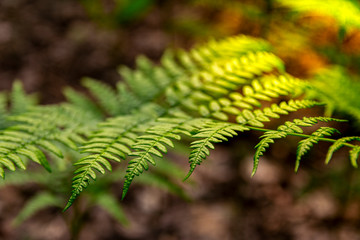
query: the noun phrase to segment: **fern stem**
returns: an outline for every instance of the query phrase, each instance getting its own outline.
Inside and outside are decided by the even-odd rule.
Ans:
[[[245,126],[248,128],[252,130],[266,132],[271,131],[275,131],[273,130],[264,128],[260,128],[251,126]],[[295,136],[304,138],[308,138],[312,136],[311,135],[296,133],[287,133],[287,135]],[[335,139],[327,138],[319,138],[318,137],[319,141],[331,142],[333,143],[337,141]],[[343,145],[351,148],[355,147],[357,145],[355,145],[348,143],[344,143]]]

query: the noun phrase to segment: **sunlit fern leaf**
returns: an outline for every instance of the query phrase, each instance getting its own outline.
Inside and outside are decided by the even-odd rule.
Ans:
[[[358,97],[360,93],[360,84],[359,79],[351,75],[344,69],[338,66],[327,69],[321,70],[314,78],[311,87],[311,91],[307,94],[311,97],[319,100],[326,103],[326,112],[329,117],[335,109],[339,112],[351,115],[360,123],[360,105]]]
[[[149,167],[148,162],[155,166],[156,164],[154,156],[162,158],[162,154],[167,152],[167,148],[174,146],[172,142],[174,140],[180,140],[182,135],[191,135],[191,132],[195,129],[193,128],[202,124],[203,119],[187,119],[189,118],[181,119],[171,119],[163,118],[153,124],[155,125],[146,130],[146,134],[138,137],[135,144],[131,147],[135,150],[130,155],[136,158],[131,159],[128,165],[126,172],[122,198],[124,198],[128,190],[131,183],[135,177],[140,175],[144,170],[148,170]]]
[[[312,133],[310,137],[304,139],[299,142],[296,155],[297,155],[296,159],[295,170],[297,172],[300,165],[300,161],[303,156],[312,148],[314,144],[317,144],[320,140],[322,138],[325,136],[330,136],[334,133],[337,132],[339,133],[337,129],[332,128],[328,127],[321,127]]]
[[[192,54],[196,54],[194,52],[198,51],[197,55],[201,55],[205,58],[212,59],[215,57],[226,58],[239,57],[249,52],[262,51],[268,51],[272,48],[269,43],[263,40],[242,35],[238,35],[240,36],[230,37],[224,40],[217,41],[213,40],[208,43],[193,50]]]
[[[323,105],[320,103],[315,101],[307,100],[295,100],[291,99],[289,102],[283,101],[278,104],[270,104],[272,106],[261,109],[257,109],[253,111],[246,109],[240,112],[236,117],[236,121],[240,124],[246,124],[257,127],[262,127],[264,126],[263,122],[269,122],[271,118],[280,118],[280,115],[287,115],[291,112],[295,112],[301,109],[305,109],[310,108],[316,106]]]
[[[202,138],[199,140],[193,141],[190,147],[192,150],[189,157],[190,169],[188,173],[184,179],[188,179],[195,169],[197,165],[200,165],[201,163],[210,153],[209,149],[214,149],[213,143],[216,143],[229,140],[227,138],[231,138],[237,135],[237,132],[241,132],[249,130],[248,128],[242,125],[221,122],[207,121],[204,125],[199,131],[199,132],[192,136],[194,138]]]
[[[327,165],[330,161],[334,153],[335,152],[341,148],[345,146],[347,146],[351,148],[350,153],[351,161],[353,165],[353,166],[357,166],[356,160],[358,152],[357,147],[358,149],[357,145],[354,145],[347,142],[356,141],[360,141],[360,137],[358,136],[351,136],[349,137],[344,137],[337,140],[329,147],[326,158],[325,162]],[[356,147],[356,150],[352,150],[355,149]]]
[[[303,13],[317,13],[334,18],[339,24],[343,28],[360,28],[360,5],[358,2],[350,0],[333,0],[329,1],[317,0],[304,0],[300,1],[286,0],[275,0],[280,4],[289,8],[296,12]],[[338,10],[341,9],[341,11]]]
[[[190,80],[186,78],[179,79],[175,84],[166,90],[166,95],[168,103],[171,105],[178,102],[184,108],[190,110],[198,109],[201,115],[205,117],[212,115],[221,120],[226,120],[225,114],[217,111],[220,110],[218,106],[213,109],[208,108],[213,106],[207,106],[211,101],[215,101],[230,94],[251,82],[251,79],[255,77],[277,69],[280,71],[283,65],[281,61],[276,56],[266,52],[259,52],[246,54],[239,58],[220,63],[216,62],[209,66],[206,71],[197,72],[191,75]],[[256,99],[250,99],[254,101]]]

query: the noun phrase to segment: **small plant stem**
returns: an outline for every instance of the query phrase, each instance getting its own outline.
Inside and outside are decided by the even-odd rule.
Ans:
[[[78,201],[73,204],[73,206],[74,212],[71,220],[70,221],[70,226],[71,240],[77,240],[79,239],[79,235],[83,224],[83,220],[84,214],[80,209],[80,206],[79,201]]]

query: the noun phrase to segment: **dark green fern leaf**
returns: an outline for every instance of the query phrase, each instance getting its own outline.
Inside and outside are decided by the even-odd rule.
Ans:
[[[90,179],[96,180],[96,175],[95,170],[103,174],[105,173],[105,168],[111,171],[112,169],[110,162],[108,160],[119,162],[126,157],[126,155],[130,152],[129,148],[133,145],[137,136],[133,131],[138,125],[143,122],[143,119],[137,119],[131,116],[124,116],[112,119],[100,125],[100,130],[93,135],[87,143],[81,148],[84,153],[88,153],[89,155],[84,157],[77,161],[74,165],[78,167],[72,180],[72,194],[65,209],[69,207],[81,192],[88,186]]]
[[[194,127],[198,126],[204,120],[200,119],[187,119],[189,118],[181,119],[165,119],[163,118],[156,122],[154,126],[146,130],[146,134],[140,136],[136,139],[136,143],[132,147],[135,151],[129,155],[136,157],[130,161],[127,168],[126,172],[122,198],[124,198],[129,188],[129,187],[135,176],[139,176],[144,170],[148,170],[149,167],[148,162],[155,166],[156,164],[154,156],[161,158],[163,157],[162,153],[167,153],[167,146],[174,147],[172,140],[181,140],[181,135],[191,135],[191,133],[194,129]]]
[[[143,128],[163,113],[163,109],[156,105],[145,105],[135,114],[122,116],[111,118],[106,121],[99,124],[98,128],[94,133],[90,135],[89,140],[81,146],[82,153],[89,154],[81,159],[74,164],[77,168],[75,171],[75,175],[72,180],[72,193],[65,209],[69,208],[78,195],[88,186],[91,179],[96,180],[96,171],[104,174],[106,169],[111,171],[112,167],[109,160],[119,162],[127,156],[131,152],[130,149],[135,143],[135,141],[141,131],[139,128]]]
[[[210,154],[209,149],[214,149],[214,145],[211,143],[216,143],[229,140],[227,139],[237,135],[237,132],[242,132],[250,129],[244,126],[236,124],[220,122],[206,121],[199,131],[199,132],[192,136],[194,138],[202,138],[193,142],[192,142],[190,147],[192,150],[189,157],[190,169],[188,173],[184,179],[188,179],[195,169],[197,165],[200,165],[203,160]]]
[[[309,127],[321,122],[337,121],[340,122],[345,120],[323,117],[305,117],[302,119],[295,119],[291,122],[289,121],[285,122],[285,124],[278,126],[277,130],[269,130],[264,133],[261,137],[261,141],[255,146],[256,151],[254,157],[254,164],[252,172],[252,176],[254,176],[258,167],[260,158],[264,153],[269,146],[273,143],[275,139],[285,138],[286,136],[291,135],[306,137],[306,139],[314,137],[307,135],[298,135],[303,133],[303,130],[298,126],[305,127]],[[310,143],[306,142],[306,143],[303,147],[307,146]],[[301,153],[304,152],[304,149],[299,152]],[[297,162],[301,159],[297,158]],[[298,165],[298,163],[295,164]]]
[[[334,133],[337,132],[339,133],[337,129],[332,128],[328,127],[321,127],[311,134],[311,136],[307,138],[300,141],[298,145],[297,152],[296,162],[295,167],[295,171],[297,172],[300,165],[300,161],[302,157],[303,156],[312,148],[314,144],[317,144],[320,140],[322,138],[325,136],[330,136]]]
[[[360,141],[360,137],[356,136],[352,136],[350,137],[344,137],[337,140],[329,147],[326,158],[325,162],[327,165],[330,161],[334,153],[335,152],[341,148],[345,146],[349,147],[351,148],[350,153],[350,154],[352,165],[356,167],[357,165],[356,161],[358,153],[357,146],[357,145],[350,144],[347,142],[354,141]],[[356,147],[356,150],[352,150],[355,149]]]
[[[360,146],[354,146],[349,152],[350,157],[350,161],[353,167],[358,168],[357,160],[359,156],[360,152]]]

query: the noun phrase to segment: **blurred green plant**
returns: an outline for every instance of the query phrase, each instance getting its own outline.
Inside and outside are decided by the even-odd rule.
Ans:
[[[115,28],[135,20],[139,18],[146,13],[149,9],[154,4],[154,0],[115,0],[110,3],[106,4],[101,0],[80,0],[80,2],[84,7],[87,13],[92,20],[96,22],[101,26]]]
[[[326,106],[326,115],[331,117],[335,110],[344,114],[352,116],[356,121],[356,125],[360,125],[360,104],[359,100],[360,92],[360,82],[358,77],[349,74],[346,69],[342,68],[339,66],[335,66],[332,68],[327,68],[319,71],[314,77],[312,83],[312,92],[308,93],[315,98],[316,98],[323,102],[327,103]]]
[[[347,32],[354,28],[359,29],[360,27],[360,3],[356,0],[333,0],[329,1],[317,0],[304,0],[300,1],[286,0],[274,0],[281,5],[289,8],[293,11],[297,13],[304,14],[318,14],[328,16],[334,18],[339,25],[339,33],[340,39],[343,39],[346,33]]]

